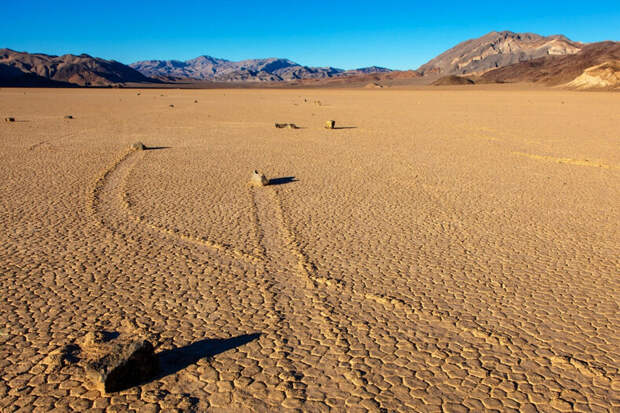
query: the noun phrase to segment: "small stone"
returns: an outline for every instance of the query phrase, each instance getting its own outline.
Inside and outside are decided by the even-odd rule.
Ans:
[[[275,127],[278,128],[284,128],[295,129],[299,129],[299,127],[293,123],[275,123]]]
[[[15,118],[13,117],[7,117],[6,119],[5,117],[5,122],[15,122]]]
[[[76,356],[79,352],[79,347],[75,345],[66,345],[58,349],[53,351],[44,359],[43,359],[42,363],[48,366],[48,372],[59,370],[65,366],[67,362],[74,362],[77,360]]]
[[[335,129],[335,121],[333,120],[329,120],[328,122],[327,120],[324,126],[327,129]]]
[[[170,104],[169,107],[174,107],[174,104]]]
[[[81,346],[85,348],[96,346],[102,344],[115,338],[119,335],[115,333],[108,332],[101,330],[92,330],[87,333],[81,340]]]
[[[65,118],[63,119],[74,119],[72,115],[67,115],[63,117]]]
[[[265,186],[269,184],[269,180],[265,177],[265,175],[256,170],[255,169],[252,174],[250,182],[251,185],[256,186]]]
[[[131,148],[133,150],[145,150],[146,148],[146,146],[141,142],[137,142],[133,144],[132,143]]]

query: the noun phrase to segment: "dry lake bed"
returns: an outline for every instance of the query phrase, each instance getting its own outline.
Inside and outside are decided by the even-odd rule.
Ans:
[[[620,94],[505,87],[421,88],[414,90],[242,90],[0,89],[0,352],[0,411],[230,411],[611,412],[620,412]],[[96,328],[115,333],[129,326],[153,338],[161,368],[157,376],[120,392],[100,393],[84,374],[79,351],[50,358]],[[272,180],[268,186],[247,185],[255,168]],[[274,123],[293,123],[300,128],[274,128]],[[130,150],[135,142],[143,142],[147,150]],[[327,120],[335,120],[336,129],[324,129]]]

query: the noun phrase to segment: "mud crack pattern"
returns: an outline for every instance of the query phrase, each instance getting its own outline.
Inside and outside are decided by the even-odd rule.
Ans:
[[[2,90],[30,122],[0,126],[5,147],[0,153],[0,223],[6,230],[0,237],[0,316],[0,411],[421,411],[425,412],[500,411],[517,412],[616,411],[619,407],[618,233],[617,158],[608,147],[619,120],[605,94],[581,95],[587,102],[578,116],[601,119],[590,135],[600,137],[599,145],[582,144],[571,128],[561,137],[535,120],[539,114],[570,124],[574,119],[557,113],[550,94],[524,93],[526,99],[539,99],[530,112],[529,104],[500,122],[495,113],[510,102],[512,114],[516,95],[498,93],[490,104],[482,94],[449,92],[438,110],[409,110],[418,98],[434,109],[440,95],[408,92],[374,95],[375,119],[365,117],[370,92],[313,92],[305,101],[322,100],[323,106],[304,105],[297,91],[212,91],[197,99],[190,91],[175,91],[171,96],[145,91],[140,96],[124,91],[72,91],[59,99],[61,104],[80,104],[85,112],[70,123],[37,114],[50,108],[48,91],[26,99],[21,93]],[[160,337],[163,372],[156,380],[116,394],[101,395],[86,382],[79,367],[69,364],[56,371],[46,364],[46,356],[96,325],[115,331],[128,320]],[[356,128],[326,131],[319,127],[266,134],[272,109],[288,114],[297,125],[312,125],[316,111],[328,118],[349,119]],[[259,164],[273,177],[296,175],[289,183],[258,188],[246,187],[247,174]],[[119,150],[137,139],[168,147],[143,151]],[[102,106],[109,108],[105,118],[88,117]],[[395,117],[412,121],[405,129],[390,121]],[[452,113],[456,120],[448,126],[439,113]],[[141,114],[128,122],[126,110]],[[538,125],[535,133],[518,126]],[[561,97],[570,106],[573,95]]]

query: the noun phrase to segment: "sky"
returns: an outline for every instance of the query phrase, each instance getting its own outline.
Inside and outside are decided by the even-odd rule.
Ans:
[[[375,65],[401,70],[414,69],[444,51],[465,40],[478,37],[492,31],[534,32],[542,35],[563,34],[575,41],[589,42],[607,40],[620,41],[620,1],[581,2],[566,0],[558,3],[542,1],[444,2],[440,3],[408,1],[323,1],[225,1],[123,1],[1,0],[0,48],[7,47],[15,50],[59,55],[84,53],[128,64],[139,60],[162,59],[185,60],[204,55],[233,60],[273,57],[287,58],[307,66],[329,66],[350,69]]]

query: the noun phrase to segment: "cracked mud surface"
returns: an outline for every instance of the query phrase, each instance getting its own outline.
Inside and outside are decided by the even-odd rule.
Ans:
[[[431,411],[613,412],[620,410],[619,211],[620,198],[619,101],[616,94],[505,90],[439,91],[360,91],[280,90],[142,91],[1,89],[0,113],[25,121],[0,125],[0,316],[0,411],[17,411]],[[164,372],[155,380],[115,394],[101,395],[71,363],[53,371],[46,364],[46,356],[83,335],[92,325],[118,330],[126,320],[161,337]],[[282,184],[251,188],[246,184],[254,168]],[[273,129],[277,121],[294,122],[300,129]],[[155,149],[143,151],[128,150],[138,140]],[[344,129],[324,130],[323,123],[330,118]]]

